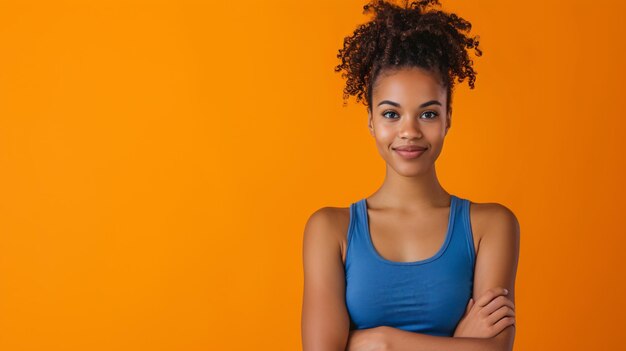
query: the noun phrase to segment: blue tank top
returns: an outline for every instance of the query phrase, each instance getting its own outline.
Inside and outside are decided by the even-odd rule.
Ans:
[[[373,245],[369,231],[369,222],[365,198],[350,205],[350,220],[347,238],[347,249],[345,261],[346,291],[346,304],[350,317],[350,329],[362,329],[380,326],[389,326],[409,331],[440,336],[452,336],[458,323],[463,316],[470,297],[472,297],[475,254],[469,214],[470,201],[451,195],[450,211],[445,241],[436,254],[427,259],[411,262],[388,261],[378,253]]]

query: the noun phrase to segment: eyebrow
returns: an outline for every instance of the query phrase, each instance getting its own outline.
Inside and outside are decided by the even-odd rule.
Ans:
[[[442,106],[442,104],[437,100],[431,100],[429,101],[424,103],[419,106],[421,108],[429,106],[435,104]],[[386,103],[397,107],[401,107],[399,103],[388,100],[383,100],[376,106],[379,106]]]

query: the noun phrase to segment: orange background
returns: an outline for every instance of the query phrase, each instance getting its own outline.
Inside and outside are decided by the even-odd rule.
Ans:
[[[322,206],[345,206],[373,192],[383,181],[384,165],[366,128],[366,110],[351,99],[348,107],[342,107],[343,80],[333,70],[344,37],[369,18],[361,13],[364,1],[174,1],[1,1],[0,14],[0,350],[299,350],[302,289],[302,233],[307,216]],[[492,0],[444,1],[444,8],[473,22],[472,34],[479,34],[484,55],[475,60],[478,74],[474,91],[463,82],[456,91],[452,127],[437,166],[440,181],[448,191],[476,202],[500,202],[515,212],[521,224],[521,249],[516,288],[517,350],[575,350],[622,348],[625,286],[624,178],[625,122],[622,104],[625,78],[624,3],[620,1],[544,1],[535,3]]]

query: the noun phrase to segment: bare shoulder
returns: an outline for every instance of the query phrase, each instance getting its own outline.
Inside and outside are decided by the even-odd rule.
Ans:
[[[323,207],[311,214],[306,224],[304,233],[303,256],[304,283],[301,320],[302,341],[304,350],[323,349],[343,350],[349,337],[350,320],[345,301],[345,273],[341,258],[341,243],[339,234],[341,227],[345,221],[344,211],[340,209],[331,207]]]
[[[474,212],[470,217],[476,220],[476,226],[481,236],[477,253],[474,279],[473,296],[481,296],[487,290],[497,287],[503,287],[509,290],[508,298],[515,303],[515,282],[520,250],[520,238],[519,224],[516,216],[510,208],[498,203],[472,203],[471,208]]]
[[[305,233],[305,243],[311,240],[318,241],[335,242],[343,261],[345,257],[345,251],[347,234],[350,218],[349,207],[335,207],[327,206],[318,209],[311,214],[306,224]],[[311,236],[322,236],[318,238],[311,238]]]
[[[327,206],[319,209],[312,213],[307,222],[306,227],[310,226],[321,227],[327,231],[324,232],[331,234],[336,234],[341,233],[343,229],[347,229],[349,222],[349,207],[333,207]]]
[[[509,235],[519,236],[519,223],[517,218],[513,211],[504,205],[496,202],[487,202],[483,203],[471,202],[471,208],[470,213],[472,229],[478,241],[479,245],[484,236],[489,233],[510,233]]]

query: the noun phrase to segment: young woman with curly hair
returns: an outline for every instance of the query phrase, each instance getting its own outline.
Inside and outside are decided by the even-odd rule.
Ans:
[[[347,79],[343,101],[353,94],[367,106],[369,130],[386,165],[386,174],[383,184],[371,195],[344,207],[324,207],[314,212],[306,223],[303,241],[304,288],[302,312],[302,339],[304,351],[359,350],[512,350],[515,332],[514,289],[519,252],[519,225],[513,211],[498,203],[477,203],[447,192],[438,181],[435,165],[451,125],[453,85],[467,78],[472,89],[476,76],[468,51],[473,48],[477,56],[481,56],[478,38],[468,36],[472,24],[458,16],[435,8],[440,3],[436,0],[425,0],[399,5],[383,1],[372,1],[364,6],[365,13],[375,13],[373,19],[357,28],[351,36],[345,38],[343,49],[339,50],[340,64],[334,69]]]

